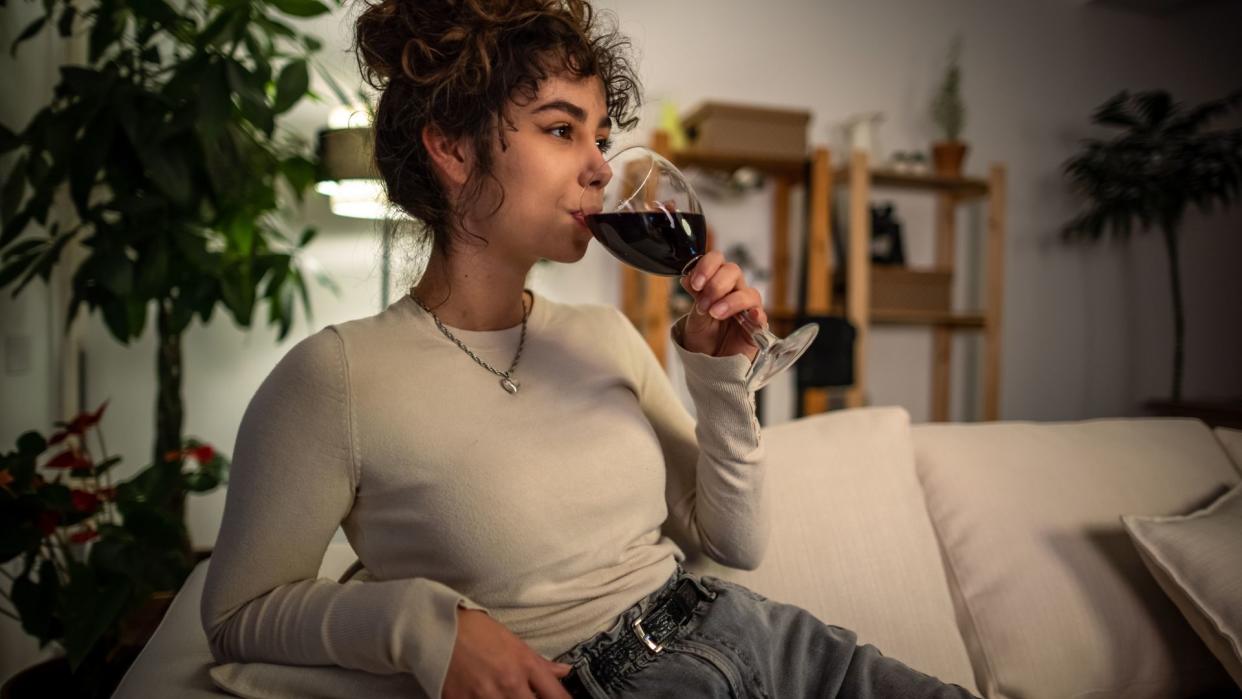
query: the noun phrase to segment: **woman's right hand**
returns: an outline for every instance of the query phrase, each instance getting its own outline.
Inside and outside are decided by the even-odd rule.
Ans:
[[[572,666],[545,659],[518,638],[504,626],[482,611],[458,608],[458,626],[456,640],[444,684],[443,699],[571,699],[559,680],[572,672]]]

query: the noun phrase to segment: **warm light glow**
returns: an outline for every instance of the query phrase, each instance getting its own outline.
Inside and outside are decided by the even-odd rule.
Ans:
[[[381,183],[375,180],[349,179],[338,181],[325,181],[315,184],[316,191],[328,197],[332,214],[339,216],[366,219],[385,219],[388,212],[388,202]]]
[[[371,123],[370,115],[366,107],[362,106],[347,107],[337,106],[330,113],[328,123],[331,129],[359,128],[369,127]]]

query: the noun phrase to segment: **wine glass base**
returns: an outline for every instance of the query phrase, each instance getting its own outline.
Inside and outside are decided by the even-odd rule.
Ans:
[[[754,360],[747,378],[747,388],[751,391],[757,391],[765,386],[774,378],[783,372],[798,360],[811,345],[817,335],[819,328],[817,324],[806,324],[765,350],[760,351]]]

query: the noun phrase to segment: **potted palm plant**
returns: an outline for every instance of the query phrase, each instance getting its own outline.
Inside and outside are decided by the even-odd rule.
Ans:
[[[66,317],[71,322],[83,306],[100,314],[112,336],[124,344],[141,336],[150,315],[157,338],[156,430],[151,460],[172,485],[165,507],[178,520],[183,516],[185,493],[177,484],[180,463],[164,463],[160,455],[178,451],[183,441],[182,337],[195,315],[206,324],[220,307],[241,327],[251,327],[259,304],[266,303],[268,320],[284,339],[294,319],[298,297],[309,316],[308,272],[301,251],[317,232],[312,226],[294,232],[280,215],[313,185],[316,168],[309,142],[277,128],[277,119],[310,93],[309,68],[319,68],[344,103],[350,101],[312,59],[321,43],[289,26],[286,16],[311,17],[331,11],[321,0],[188,0],[171,5],[162,0],[46,0],[46,14],[21,31],[12,49],[54,23],[62,37],[86,37],[87,64],[62,66],[53,99],[18,133],[0,125],[0,154],[15,151],[17,158],[0,191],[0,286],[18,294],[37,277],[47,280],[68,246],[78,244]],[[73,208],[49,221],[49,210],[63,191]]]
[[[1204,212],[1236,203],[1242,178],[1242,129],[1207,129],[1208,124],[1242,104],[1242,91],[1189,108],[1175,101],[1167,91],[1157,90],[1132,94],[1123,90],[1100,106],[1091,117],[1095,124],[1117,130],[1112,139],[1085,139],[1082,150],[1063,165],[1073,187],[1086,201],[1083,211],[1063,227],[1064,240],[1097,241],[1107,234],[1126,240],[1134,231],[1156,230],[1161,235],[1167,255],[1174,324],[1171,401],[1181,401],[1183,388],[1185,321],[1179,241],[1186,212],[1192,204]]]
[[[20,31],[10,50],[54,27],[61,37],[83,44],[86,63],[61,66],[53,98],[20,129],[0,125],[0,154],[12,153],[15,161],[0,187],[0,288],[17,295],[37,278],[47,282],[58,265],[66,268],[72,294],[64,317],[71,322],[83,308],[98,313],[111,335],[124,344],[142,335],[150,316],[156,338],[155,437],[149,466],[140,476],[147,508],[119,508],[118,528],[134,517],[177,523],[155,544],[171,562],[164,588],[176,590],[191,566],[190,544],[183,525],[186,494],[195,488],[184,478],[190,458],[183,432],[182,337],[195,317],[206,324],[218,308],[241,327],[252,327],[265,304],[267,321],[285,338],[300,306],[310,315],[309,278],[331,287],[330,279],[309,270],[303,250],[317,231],[290,223],[289,209],[314,183],[316,168],[310,143],[278,127],[281,117],[304,98],[319,99],[310,89],[310,71],[319,70],[342,104],[352,102],[313,57],[321,43],[296,29],[289,21],[328,13],[338,0],[44,0],[42,15]],[[116,602],[85,586],[76,599],[87,606]],[[54,628],[29,623],[23,613],[22,624],[44,642]],[[35,590],[53,584],[54,575],[40,575],[41,565],[34,568]],[[84,645],[66,637],[69,656]],[[18,452],[30,453],[33,437]]]
[[[968,145],[959,139],[966,121],[966,110],[961,93],[961,71],[960,67],[961,39],[956,37],[951,45],[946,71],[932,104],[932,118],[942,137],[939,141],[933,143],[932,151],[934,173],[948,177],[960,177],[968,150]]]

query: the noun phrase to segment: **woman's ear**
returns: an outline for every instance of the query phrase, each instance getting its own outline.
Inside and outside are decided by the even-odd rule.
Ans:
[[[473,167],[473,152],[465,138],[451,139],[436,125],[426,125],[422,132],[423,144],[434,165],[446,182],[457,188],[463,186],[469,178]]]

